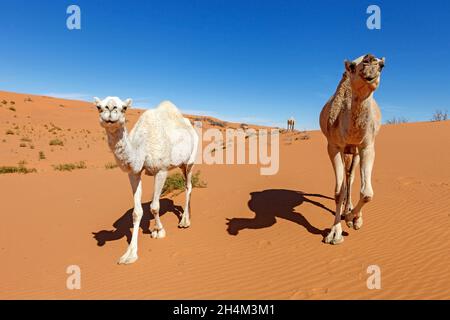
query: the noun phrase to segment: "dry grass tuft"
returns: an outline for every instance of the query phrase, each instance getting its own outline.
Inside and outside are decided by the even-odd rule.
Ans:
[[[63,164],[53,165],[54,170],[61,171],[72,171],[78,169],[86,169],[87,167],[84,161],[79,161],[81,162],[73,163],[69,163]]]

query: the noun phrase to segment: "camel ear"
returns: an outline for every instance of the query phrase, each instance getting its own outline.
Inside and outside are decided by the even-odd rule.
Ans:
[[[345,60],[345,63],[344,61],[346,71],[350,73],[354,73],[356,69],[356,64],[355,62],[351,62],[347,60]]]
[[[128,98],[130,99],[126,99],[123,106],[123,110],[126,111],[127,109],[127,108],[131,107],[132,103],[132,99]]]
[[[101,109],[101,101],[98,97],[94,97],[94,104],[97,108],[97,109],[100,113]]]
[[[381,71],[384,67],[385,65],[385,57],[384,57],[380,60],[379,61],[379,65]]]

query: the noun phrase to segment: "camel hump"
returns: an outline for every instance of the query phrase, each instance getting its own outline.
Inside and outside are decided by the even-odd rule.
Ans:
[[[159,115],[159,119],[164,122],[168,120],[170,124],[174,126],[186,128],[186,126],[191,127],[193,126],[191,124],[188,119],[188,121],[186,121],[182,113],[181,112],[171,101],[165,100],[160,103],[156,109],[156,111]]]
[[[168,100],[164,100],[158,105],[157,109],[163,110],[167,112],[174,113],[180,113],[180,112],[176,106],[175,105],[175,104]]]

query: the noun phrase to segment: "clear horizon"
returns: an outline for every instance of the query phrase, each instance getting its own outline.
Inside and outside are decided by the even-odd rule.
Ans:
[[[0,90],[91,101],[93,96],[116,96],[133,99],[136,107],[151,108],[163,100],[172,100],[184,113],[214,116],[226,121],[285,127],[287,118],[294,116],[297,129],[318,129],[318,118],[320,110],[335,90],[344,69],[343,62],[370,52],[379,57],[386,57],[386,65],[379,89],[375,94],[385,121],[394,117],[403,117],[411,121],[428,121],[436,109],[449,110],[450,92],[449,40],[450,26],[448,15],[450,5],[448,1],[417,2],[401,1],[376,1],[381,10],[381,30],[369,30],[366,26],[368,1],[282,1],[133,1],[125,3],[93,1],[19,1],[0,2],[1,13]],[[75,4],[81,8],[81,30],[67,30],[67,6]]]

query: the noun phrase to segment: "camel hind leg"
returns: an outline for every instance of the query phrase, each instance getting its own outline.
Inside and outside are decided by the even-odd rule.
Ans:
[[[353,216],[353,227],[356,231],[361,228],[363,223],[362,214],[362,210],[363,206],[372,200],[374,194],[371,181],[372,172],[375,156],[374,144],[361,148],[360,148],[359,152],[361,156],[361,163],[360,167],[361,177],[361,187],[360,198],[357,204],[350,214]]]
[[[190,225],[190,200],[192,189],[192,182],[193,164],[188,164],[182,167],[182,168],[185,179],[186,189],[186,194],[185,207],[178,226],[181,228],[188,228]]]
[[[352,197],[352,186],[354,182],[356,169],[360,161],[360,156],[356,152],[351,155],[345,155],[346,169],[346,185],[347,183],[346,192],[346,197],[344,207],[344,211],[345,219],[347,226],[351,228],[354,227],[354,216],[352,213],[353,208]]]
[[[154,191],[153,198],[150,207],[151,211],[154,216],[155,220],[155,226],[151,234],[152,238],[165,238],[166,234],[165,230],[161,222],[159,213],[160,209],[160,199],[161,193],[167,177],[167,170],[162,170],[157,172],[155,176]]]

